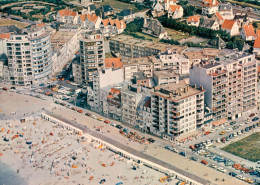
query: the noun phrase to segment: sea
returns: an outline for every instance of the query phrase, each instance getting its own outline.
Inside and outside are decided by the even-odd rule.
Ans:
[[[13,170],[12,168],[4,163],[3,164],[0,160],[0,185],[27,185],[27,182],[22,178],[14,171]]]

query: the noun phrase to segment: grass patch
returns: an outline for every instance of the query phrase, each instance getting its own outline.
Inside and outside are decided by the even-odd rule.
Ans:
[[[137,10],[137,9],[134,4],[130,4],[126,3],[116,0],[103,0],[103,2],[99,3],[95,3],[95,5],[99,7],[100,6],[105,5],[109,5],[115,9],[121,10],[126,9],[132,9],[135,13]]]
[[[178,41],[182,39],[186,39],[190,37],[189,33],[185,33],[174,30],[173,29],[165,28],[168,34],[169,37],[170,35],[171,39],[175,40],[179,40]]]
[[[153,40],[155,42],[159,42],[160,39],[156,37],[154,37],[150,35],[140,32],[136,32],[136,34],[140,36],[144,36],[146,40],[150,39],[148,40]]]
[[[2,18],[1,20],[0,18],[0,26],[17,25],[16,26],[20,29],[25,28],[25,27],[29,25],[29,24],[18,22],[20,21],[14,21],[16,20]]]
[[[253,134],[252,134],[249,136],[236,142],[229,145],[221,149],[223,150],[243,158],[249,160],[253,162],[260,161],[260,132],[258,132]]]

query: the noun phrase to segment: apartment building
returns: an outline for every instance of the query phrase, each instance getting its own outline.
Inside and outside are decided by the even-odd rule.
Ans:
[[[200,89],[194,88],[186,84],[178,84],[174,84],[162,85],[155,88],[154,92],[152,92],[151,101],[152,123],[150,130],[151,132],[156,134],[165,138],[172,139],[179,136],[196,130],[198,124],[203,124],[204,108],[204,94],[205,90],[201,87]]]
[[[80,62],[80,58],[78,55],[77,57],[73,59],[72,64],[72,72],[73,78],[75,83],[80,84],[82,84],[82,74]]]
[[[8,65],[9,69],[10,81],[12,85],[29,86],[35,83],[40,83],[44,82],[50,78],[52,73],[51,47],[50,40],[50,34],[44,28],[40,27],[31,27],[24,29],[18,33],[11,34],[10,38],[6,42],[7,47]]]
[[[162,63],[162,69],[171,69],[175,72],[181,75],[184,75],[189,74],[190,63],[188,59],[187,59],[182,55],[181,55],[175,51],[170,49],[169,48],[166,52],[160,53],[159,52],[158,57]]]
[[[205,102],[212,110],[214,119],[226,118],[230,119],[234,119],[243,115],[243,113],[256,108],[257,76],[257,68],[255,59],[253,55],[242,53],[233,54],[218,58],[218,62],[213,62],[206,64],[198,66],[193,67],[190,72],[190,83],[193,85],[202,85],[207,90],[205,94]]]
[[[161,61],[154,56],[150,56],[152,57],[144,57],[128,59],[122,59],[124,71],[124,76],[125,80],[129,80],[128,81],[133,78],[135,73],[140,72],[142,72],[149,78],[153,76],[153,72],[161,69]]]
[[[102,35],[100,31],[88,31],[86,32],[85,32],[80,40],[80,60],[82,71],[82,76],[83,80],[81,81],[85,84],[89,84],[92,83],[93,79],[93,74],[98,71],[99,68],[104,66],[105,53],[104,48],[104,40]]]
[[[142,98],[141,86],[131,86],[129,87],[125,87],[121,89],[121,100],[122,108],[122,121],[124,122],[132,125],[136,125],[137,123],[137,112],[136,112],[138,105]]]
[[[205,15],[210,15],[216,13],[218,11],[219,3],[217,0],[203,0],[202,5],[201,3],[202,9],[202,14]]]
[[[148,56],[157,55],[158,53],[162,53],[167,51],[168,49],[175,50],[179,53],[180,53],[186,48],[183,46],[174,46],[169,44],[161,43],[155,43],[151,41],[143,40],[134,38],[131,36],[124,35],[120,35],[118,36],[110,39],[109,43],[110,51],[116,54],[120,55],[120,57],[127,58],[136,58]]]
[[[153,75],[153,81],[154,79],[155,86],[162,85],[171,84],[175,84],[179,83],[179,75],[172,70],[173,69],[167,69],[169,70],[165,70],[155,71]]]

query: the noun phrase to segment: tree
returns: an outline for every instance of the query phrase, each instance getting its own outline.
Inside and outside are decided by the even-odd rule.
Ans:
[[[258,26],[257,22],[254,22],[252,25],[255,27],[253,28],[258,28]]]
[[[191,5],[187,6],[184,6],[184,15],[186,16],[190,16],[194,15],[195,11],[195,7]]]

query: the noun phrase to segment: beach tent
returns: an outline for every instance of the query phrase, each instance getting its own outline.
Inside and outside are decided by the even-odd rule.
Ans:
[[[27,141],[27,142],[25,143],[29,145],[33,143],[31,141]]]
[[[115,185],[123,185],[123,182],[119,182]]]
[[[103,179],[98,183],[102,184],[106,182],[106,181],[107,180]]]

